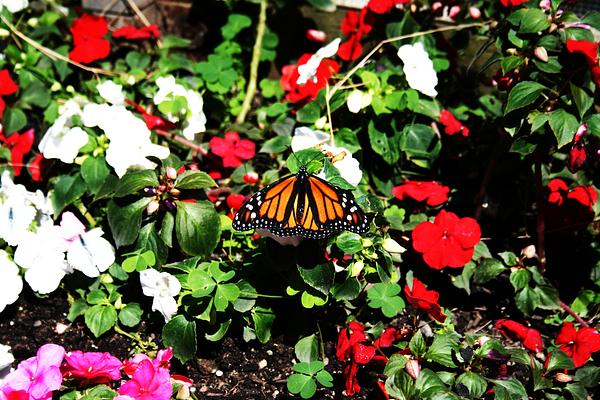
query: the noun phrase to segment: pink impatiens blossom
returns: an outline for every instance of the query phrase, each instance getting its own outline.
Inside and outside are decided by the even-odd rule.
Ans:
[[[157,368],[163,368],[169,371],[170,367],[170,361],[173,356],[172,347],[167,347],[166,349],[162,349],[157,352],[156,358],[152,359],[145,354],[140,353],[127,360],[123,361],[123,370],[127,375],[132,376],[138,368],[142,361],[149,361]]]
[[[19,398],[15,392],[23,391],[28,394],[30,400],[48,400],[52,398],[52,392],[61,388],[62,380],[62,375],[60,371],[60,366],[63,360],[65,353],[64,348],[58,345],[52,344],[46,344],[39,348],[36,356],[23,361],[18,365],[17,369],[8,375],[2,383],[2,390],[8,398]]]
[[[107,383],[113,380],[118,380],[121,376],[120,369],[122,365],[121,361],[109,353],[73,351],[66,354],[65,359],[66,363],[63,367],[63,376],[66,378],[73,378],[84,381],[82,383],[91,383],[96,384]]]
[[[164,368],[157,367],[149,360],[142,361],[130,380],[126,382],[119,388],[118,393],[121,395],[126,395],[131,397],[136,400],[169,400],[172,392],[172,387],[168,370]]]

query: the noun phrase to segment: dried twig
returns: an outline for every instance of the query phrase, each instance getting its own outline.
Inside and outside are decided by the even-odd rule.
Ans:
[[[560,304],[561,308],[574,318],[576,321],[584,327],[589,327],[589,324],[584,320],[576,313],[565,303],[561,301],[560,300]]]
[[[168,139],[172,140],[189,148],[193,151],[202,155],[205,156],[208,154],[208,151],[201,146],[185,138],[169,132],[164,130],[156,129],[154,131],[160,136],[164,137]]]

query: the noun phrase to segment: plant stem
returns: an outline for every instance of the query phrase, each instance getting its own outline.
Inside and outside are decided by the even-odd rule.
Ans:
[[[127,332],[120,328],[119,324],[115,324],[114,327],[115,332],[127,337],[136,342],[137,342],[141,349],[145,351],[145,350],[153,343],[144,341],[139,335],[140,334],[135,334]]]
[[[289,297],[274,295],[269,295],[256,293],[240,291],[240,296],[253,297],[259,297],[277,299],[285,299]]]
[[[559,303],[561,307],[565,311],[570,315],[580,324],[584,327],[589,327],[589,324],[584,320],[576,313],[565,303],[561,300]]]
[[[503,132],[499,132],[500,136],[499,135],[498,141],[493,151],[485,173],[481,182],[479,191],[475,199],[475,204],[476,208],[475,213],[475,219],[479,219],[484,205],[483,201],[489,185],[496,169],[498,162],[500,158],[504,153],[505,149],[506,137]]]
[[[536,198],[537,220],[536,224],[537,244],[537,252],[540,262],[539,272],[542,274],[545,272],[546,266],[545,241],[545,207],[542,180],[542,154],[540,149],[538,148],[535,153],[534,170],[534,175],[536,194]]]
[[[267,10],[267,0],[260,0],[260,7],[255,44],[254,43],[252,59],[250,66],[250,74],[245,97],[239,114],[236,119],[236,123],[240,124],[244,122],[248,113],[249,113],[256,90],[257,84],[258,69],[259,65],[263,40],[266,28]]]
[[[97,224],[95,219],[94,218],[89,212],[88,210],[83,203],[79,201],[76,205],[77,208],[84,217],[88,223],[90,227],[90,228],[94,228]]]
[[[153,130],[159,135],[183,145],[204,156],[208,155],[208,151],[201,146],[196,144],[189,140],[170,132],[158,129]]]

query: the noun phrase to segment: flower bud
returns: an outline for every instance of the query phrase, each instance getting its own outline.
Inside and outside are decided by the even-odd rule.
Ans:
[[[486,342],[490,340],[490,338],[489,337],[484,335],[477,338],[476,342],[480,347],[483,346]]]
[[[324,116],[315,121],[315,125],[316,129],[320,130],[325,129],[325,128],[327,125],[327,118],[328,117]]]
[[[522,250],[522,253],[526,258],[531,259],[535,257],[536,257],[536,249],[535,245],[529,245]]]
[[[574,139],[574,143],[576,143],[587,133],[588,129],[588,125],[584,123],[585,124],[581,124],[577,130]]]
[[[106,284],[112,284],[114,281],[111,275],[107,274],[102,274],[100,278],[101,283]]]
[[[369,247],[373,246],[373,241],[371,239],[367,238],[363,238],[362,241],[363,248],[364,247]]]
[[[398,242],[391,238],[387,238],[383,240],[382,246],[387,252],[392,253],[404,253],[407,249],[402,246],[398,243]]]
[[[540,61],[544,62],[548,62],[548,57],[547,50],[543,47],[537,47],[534,49],[534,53],[535,55]]]
[[[312,29],[308,29],[306,32],[306,38],[310,40],[319,43],[324,43],[326,39],[327,36],[325,32],[320,30]]]
[[[119,296],[115,302],[114,305],[115,309],[119,310],[123,308],[124,306],[122,300],[122,296]]]
[[[573,380],[572,376],[562,373],[557,373],[555,376],[555,378],[558,382],[565,383],[571,382]]]
[[[151,196],[157,195],[156,194],[157,192],[155,188],[153,187],[144,187],[142,191],[144,195]]]
[[[551,1],[549,0],[541,0],[539,4],[539,7],[544,10],[549,10],[551,7]]]
[[[421,368],[419,363],[418,360],[412,359],[411,359],[406,362],[405,369],[408,374],[414,379],[417,380],[420,374]]]
[[[469,13],[472,19],[479,19],[481,16],[481,12],[479,8],[474,6],[471,6],[469,9]]]
[[[455,19],[460,12],[461,11],[461,7],[457,5],[450,7],[450,9],[449,14],[450,18]]]
[[[357,261],[351,265],[351,276],[354,277],[359,276],[362,271],[364,268],[364,263],[361,261]]]
[[[147,214],[150,215],[156,212],[159,208],[160,204],[158,200],[154,199],[147,205],[146,210]]]
[[[256,172],[252,171],[248,171],[243,177],[244,182],[251,185],[256,184],[259,180],[259,176]]]
[[[173,210],[177,207],[176,206],[175,202],[171,199],[165,199],[163,202],[163,204],[167,210]]]
[[[174,188],[170,190],[170,194],[173,196],[179,196],[181,193],[179,189],[175,188]]]
[[[434,11],[434,12],[441,8],[444,5],[439,1],[435,1],[431,6],[432,11]]]
[[[169,166],[167,167],[166,168],[166,175],[168,179],[175,180],[177,177],[177,170],[174,168]]]

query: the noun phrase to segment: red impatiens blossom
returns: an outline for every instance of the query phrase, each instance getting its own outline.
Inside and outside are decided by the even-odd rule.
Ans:
[[[73,351],[65,354],[65,363],[61,368],[64,378],[73,378],[82,381],[86,384],[101,384],[120,379],[121,375],[121,370],[122,364],[120,360],[106,352],[91,352]]]
[[[571,53],[578,53],[584,55],[591,73],[593,80],[597,86],[600,86],[600,69],[598,53],[598,43],[580,40],[575,40],[569,39],[566,43],[567,50]]]
[[[0,72],[0,120],[5,108],[5,103],[1,96],[6,96],[11,95],[17,92],[19,88],[17,84],[13,81],[10,75],[8,70],[2,69]]]
[[[433,181],[407,181],[402,184],[393,188],[392,191],[393,195],[400,200],[402,200],[408,197],[420,202],[426,201],[426,204],[430,206],[437,206],[447,201],[450,188]]]
[[[24,155],[28,153],[32,147],[34,139],[34,130],[31,129],[22,134],[14,133],[8,137],[5,137],[0,127],[0,143],[2,143],[11,151],[11,164],[15,176],[19,176],[24,165],[23,163]]]
[[[360,41],[362,37],[370,32],[373,26],[374,22],[373,14],[368,11],[370,10],[366,7],[359,12],[353,11],[348,11],[343,19],[341,27],[342,33],[348,36],[348,39],[339,46],[338,53],[339,57],[347,61],[351,61],[357,59],[360,55],[362,53],[363,47]]]
[[[529,328],[518,322],[506,319],[501,319],[496,321],[495,328],[501,330],[506,335],[517,339],[522,342],[525,348],[534,352],[538,352],[543,351],[544,347],[540,332],[534,328]]]
[[[44,167],[48,161],[48,160],[44,158],[42,154],[37,154],[32,161],[28,162],[28,170],[31,177],[34,182],[41,182],[43,179],[44,171]]]
[[[232,212],[228,213],[228,217],[233,220],[234,213],[238,211],[241,207],[245,199],[244,195],[232,193],[226,198],[226,202],[228,209],[232,210]]]
[[[522,74],[516,69],[509,71],[505,74],[502,74],[502,69],[499,69],[496,73],[492,79],[492,84],[496,86],[500,91],[508,91],[523,79]]]
[[[352,349],[355,344],[366,340],[366,336],[364,332],[365,326],[357,322],[353,321],[349,323],[348,328],[342,328],[339,333],[336,348],[336,356],[339,361],[346,361],[350,356]]]
[[[391,346],[397,341],[405,336],[405,332],[400,329],[393,327],[387,327],[383,332],[373,343],[376,348],[386,348]]]
[[[529,1],[530,0],[500,0],[501,4],[505,7],[515,7],[520,5]]]
[[[128,40],[132,40],[154,38],[160,38],[160,31],[157,24],[151,24],[151,25],[140,28],[128,25],[122,27],[116,30],[112,34],[112,38],[123,38]]]
[[[370,0],[367,6],[369,10],[375,13],[380,14],[384,14],[390,11],[394,7],[398,4],[406,4],[411,0]]]
[[[426,221],[419,224],[412,233],[413,246],[416,251],[423,253],[424,261],[432,268],[437,269],[441,269],[447,266],[454,268],[462,267],[471,260],[474,252],[474,246],[480,241],[481,231],[479,226],[476,220],[472,218],[460,218],[454,213],[441,210],[433,222]]]
[[[469,129],[460,122],[450,111],[446,110],[442,110],[440,113],[440,123],[444,125],[444,129],[445,133],[449,135],[453,135],[456,133],[461,133],[465,137],[469,136]]]
[[[74,47],[69,54],[71,60],[82,63],[90,63],[97,60],[102,59],[108,56],[110,52],[110,42],[104,37],[108,32],[108,24],[105,18],[98,16],[93,16],[88,14],[84,14],[76,19],[70,29],[73,37]]]
[[[126,99],[124,103],[134,106],[137,112],[141,114],[148,128],[152,130],[155,129],[165,130],[167,131],[175,128],[175,124],[167,120],[155,115],[148,113],[145,108],[140,105],[132,100]]]
[[[243,164],[244,161],[251,159],[255,156],[256,148],[255,143],[247,139],[240,139],[238,132],[226,132],[223,138],[215,136],[210,140],[209,145],[213,153],[219,156],[223,159],[223,166],[235,168]]]
[[[373,359],[375,355],[375,346],[365,343],[367,338],[364,332],[365,326],[352,320],[347,328],[342,328],[339,333],[336,348],[336,355],[339,360],[346,363],[344,370],[345,386],[347,396],[352,396],[360,391],[360,387],[357,380],[358,367],[367,363]]]
[[[430,315],[431,317],[440,322],[444,322],[446,318],[446,314],[442,313],[440,305],[438,303],[439,293],[433,290],[427,290],[423,283],[416,278],[413,277],[412,290],[407,283],[404,288],[404,293],[408,302],[414,307],[424,311]]]
[[[588,130],[588,124],[581,124],[575,134],[570,152],[569,151],[568,166],[569,170],[574,173],[582,167],[585,162],[587,157],[586,150],[583,138],[586,134]]]
[[[597,201],[598,195],[597,191],[591,186],[579,186],[569,189],[568,185],[561,179],[555,178],[550,181],[547,186],[550,191],[548,198],[548,202],[559,206],[563,205],[566,200],[570,199],[576,201],[585,206],[592,207],[595,203]]]
[[[282,68],[282,76],[280,82],[282,88],[287,92],[286,96],[286,100],[293,103],[299,103],[303,104],[313,100],[317,97],[318,92],[326,86],[332,76],[339,71],[339,65],[336,61],[328,59],[323,59],[318,67],[316,71],[316,80],[308,79],[305,84],[298,84],[297,81],[300,76],[298,70],[298,65],[305,65],[313,55],[308,53],[302,55],[298,60],[297,65],[287,65]]]
[[[573,360],[575,368],[585,365],[593,353],[600,351],[600,332],[592,327],[583,327],[577,330],[571,322],[564,322],[555,342],[559,347],[563,351],[570,356]]]

